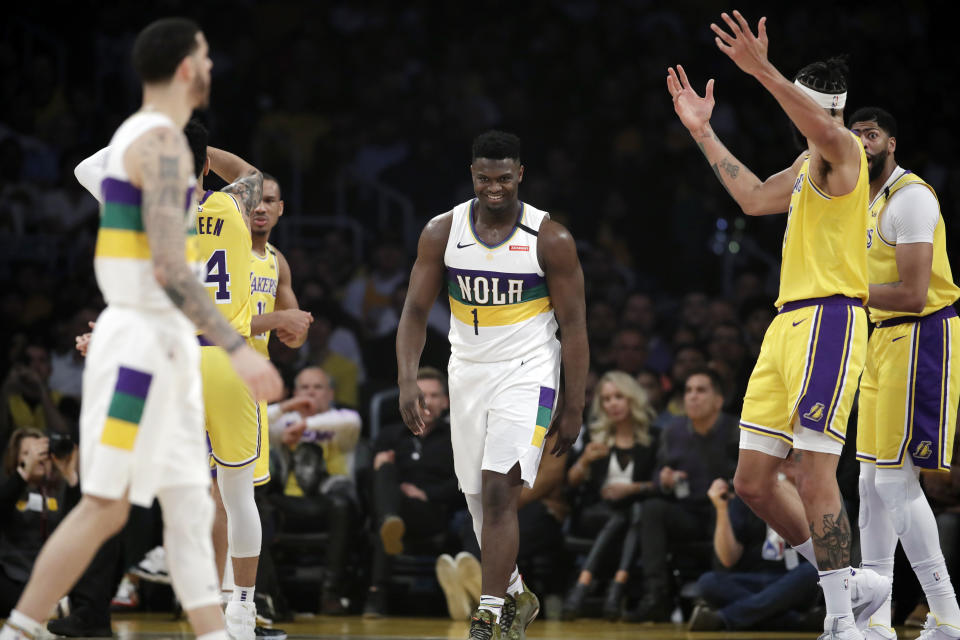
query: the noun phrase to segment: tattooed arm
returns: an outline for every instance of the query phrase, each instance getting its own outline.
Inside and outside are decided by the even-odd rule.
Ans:
[[[260,171],[239,157],[229,152],[208,145],[207,149],[211,170],[229,183],[222,191],[232,194],[239,204],[244,218],[248,221],[250,214],[262,199],[262,191],[263,177]]]
[[[216,309],[203,287],[187,265],[185,254],[185,197],[191,178],[191,163],[182,133],[166,128],[156,128],[146,133],[130,147],[125,158],[132,179],[142,185],[142,218],[153,262],[155,277],[175,305],[213,342],[232,352],[244,345],[245,341]]]
[[[692,136],[720,182],[747,215],[764,215],[786,212],[789,206],[792,190],[804,158],[803,154],[795,160],[792,166],[762,181],[731,153],[719,139],[709,122],[715,102],[713,95],[713,80],[708,81],[704,96],[700,97],[691,86],[681,65],[676,70],[669,68],[667,83],[677,115]]]
[[[269,400],[278,396],[282,388],[280,377],[274,367],[251,348],[218,311],[187,264],[185,254],[185,197],[191,180],[192,162],[182,132],[162,127],[146,132],[125,152],[124,163],[133,184],[142,188],[142,218],[152,258],[155,277],[175,305],[214,343],[224,348],[230,355],[233,367],[257,400]]]

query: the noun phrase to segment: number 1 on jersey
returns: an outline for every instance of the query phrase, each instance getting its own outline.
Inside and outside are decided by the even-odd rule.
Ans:
[[[479,325],[478,320],[478,311],[475,307],[472,311],[474,328],[475,335],[478,335],[478,329]]]

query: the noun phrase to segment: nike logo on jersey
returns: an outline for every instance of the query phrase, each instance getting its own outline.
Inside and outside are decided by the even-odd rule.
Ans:
[[[795,327],[802,323],[807,319],[805,318],[801,320],[796,322],[794,322],[791,324]]]
[[[457,247],[459,249],[460,249],[475,245],[477,243],[461,244],[458,240]]]
[[[894,342],[904,338],[908,336],[905,335],[903,336],[902,336],[892,339],[891,342]]]

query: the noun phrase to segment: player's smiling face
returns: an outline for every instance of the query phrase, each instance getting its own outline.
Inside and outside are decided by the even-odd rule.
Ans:
[[[503,211],[513,207],[517,202],[519,185],[522,181],[524,167],[515,159],[500,159],[476,158],[471,166],[471,171],[475,193],[482,206],[493,212]]]

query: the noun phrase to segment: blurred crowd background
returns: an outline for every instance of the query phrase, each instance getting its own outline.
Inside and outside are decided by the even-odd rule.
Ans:
[[[279,179],[286,210],[271,239],[288,257],[300,305],[316,317],[305,347],[293,352],[274,341],[272,353],[292,393],[294,376],[307,365],[321,366],[331,377],[337,406],[358,411],[364,438],[396,418],[394,402],[370,402],[396,384],[393,340],[419,232],[426,220],[473,196],[468,171],[471,138],[490,127],[516,132],[523,140],[526,172],[520,195],[573,230],[586,278],[592,385],[608,370],[624,371],[640,381],[656,414],[682,418],[684,382],[690,372],[708,365],[722,379],[723,410],[735,417],[775,299],[784,217],[746,218],[725,193],[673,113],[665,85],[667,66],[682,63],[697,89],[716,78],[713,126],[730,149],[761,178],[780,170],[797,155],[787,120],[772,98],[716,49],[708,24],[730,7],[711,2],[670,3],[651,0],[457,3],[372,1],[368,2],[91,2],[19,4],[5,15],[0,31],[0,271],[0,365],[5,393],[26,399],[7,406],[0,428],[4,444],[20,419],[75,432],[83,364],[73,342],[103,307],[91,266],[99,209],[72,175],[75,164],[104,146],[119,123],[139,105],[140,90],[128,57],[135,33],[156,16],[179,14],[194,17],[206,33],[214,63],[211,108],[201,116],[211,128],[211,144],[234,152]],[[960,228],[954,217],[960,182],[954,140],[956,56],[951,25],[936,2],[818,7],[808,4],[767,7],[752,1],[737,6],[753,23],[767,10],[771,59],[787,77],[809,61],[843,53],[850,54],[849,111],[865,105],[883,105],[899,119],[898,160],[936,187],[955,259]],[[446,369],[448,314],[445,301],[438,299],[422,364]]]

